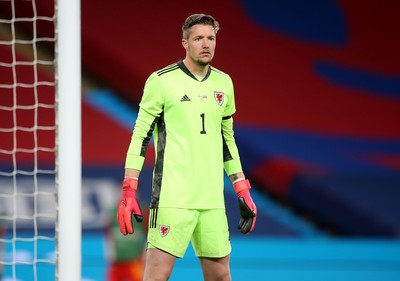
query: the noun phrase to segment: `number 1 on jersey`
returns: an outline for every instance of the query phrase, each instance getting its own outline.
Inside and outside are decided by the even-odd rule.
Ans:
[[[205,115],[203,112],[200,116],[202,120],[202,131],[201,129],[200,134],[206,134],[205,127]]]

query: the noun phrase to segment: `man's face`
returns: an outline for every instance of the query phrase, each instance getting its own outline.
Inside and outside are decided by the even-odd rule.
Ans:
[[[206,25],[198,24],[191,27],[190,34],[188,39],[183,39],[182,43],[188,55],[195,64],[202,65],[207,65],[211,62],[215,52],[216,42],[216,35],[214,30],[211,25]]]

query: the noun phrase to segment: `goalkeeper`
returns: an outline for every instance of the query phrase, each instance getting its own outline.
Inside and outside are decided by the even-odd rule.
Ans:
[[[183,34],[182,45],[186,52],[185,58],[151,74],[145,85],[138,116],[126,158],[122,195],[118,213],[118,221],[121,233],[125,235],[135,233],[132,224],[132,215],[138,221],[144,220],[135,197],[139,176],[150,139],[153,134],[156,153],[156,157],[153,178],[144,280],[169,280],[176,258],[183,257],[190,241],[200,261],[203,272],[204,280],[231,280],[229,263],[231,247],[223,194],[224,182],[224,169],[231,180],[238,197],[240,211],[239,230],[246,235],[253,230],[256,220],[257,211],[250,195],[250,184],[243,174],[238,151],[234,138],[232,116],[235,112],[234,87],[230,76],[210,65],[214,55],[219,24],[212,16],[201,14],[193,14],[187,18],[182,27]]]

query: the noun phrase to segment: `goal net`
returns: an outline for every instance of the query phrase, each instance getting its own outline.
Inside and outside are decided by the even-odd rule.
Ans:
[[[57,90],[58,81],[57,76],[57,5],[54,1],[16,0],[0,0],[0,280],[58,280],[59,236],[59,169],[58,132],[59,127],[58,120],[59,108]]]

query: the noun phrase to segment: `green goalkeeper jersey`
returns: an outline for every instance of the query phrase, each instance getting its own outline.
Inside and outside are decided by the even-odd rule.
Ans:
[[[145,154],[151,137],[153,134],[156,156],[153,178],[152,196],[149,208],[166,207],[197,209],[225,208],[223,191],[224,185],[224,168],[228,175],[241,172],[242,168],[234,138],[232,116],[235,111],[234,90],[231,78],[226,74],[210,66],[205,77],[200,81],[187,69],[182,60],[151,74],[145,85],[138,116],[127,155],[125,168],[141,170],[143,165]]]

